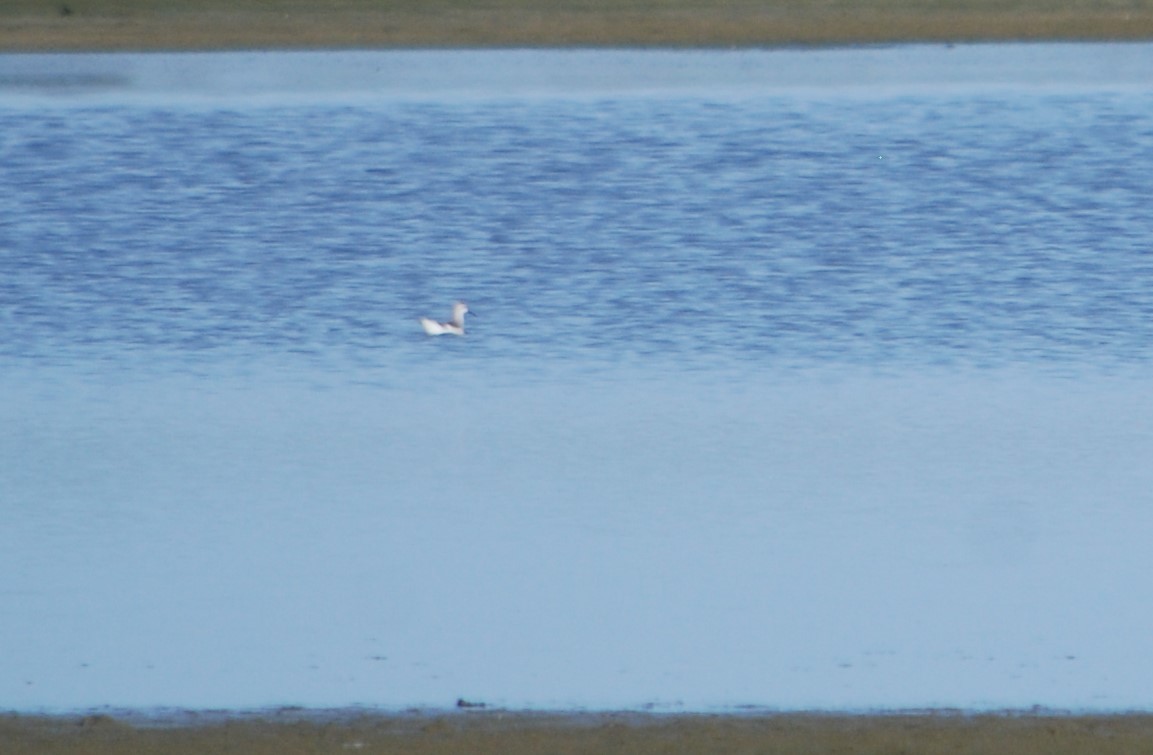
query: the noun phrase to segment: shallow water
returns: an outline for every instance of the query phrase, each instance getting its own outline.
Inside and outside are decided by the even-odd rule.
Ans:
[[[1153,436],[1150,369],[1153,100],[1153,46],[1040,46],[735,53],[365,53],[341,55],[0,56],[0,508],[0,642],[12,652],[0,677],[0,708],[449,705],[459,697],[515,707],[804,708],[1045,706],[1106,709],[1148,707],[1149,547]],[[425,338],[415,318],[444,315],[457,296],[477,311],[465,338]]]

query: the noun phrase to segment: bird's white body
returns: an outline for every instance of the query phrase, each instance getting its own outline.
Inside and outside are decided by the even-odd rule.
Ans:
[[[438,322],[426,317],[419,318],[421,325],[427,335],[434,335],[451,334],[460,336],[464,335],[464,326],[465,316],[469,311],[468,306],[463,302],[458,301],[453,305],[452,318],[447,322]]]

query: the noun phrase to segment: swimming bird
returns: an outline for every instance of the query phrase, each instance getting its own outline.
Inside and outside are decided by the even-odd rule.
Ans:
[[[471,312],[465,302],[457,301],[453,306],[451,319],[447,322],[438,322],[426,317],[419,318],[421,325],[427,335],[451,334],[460,336],[464,335],[464,322],[466,313]]]

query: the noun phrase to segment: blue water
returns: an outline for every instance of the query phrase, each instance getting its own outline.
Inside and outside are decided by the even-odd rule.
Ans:
[[[160,373],[254,360],[308,358],[317,369],[371,368],[385,380],[429,359],[429,347],[410,326],[418,314],[445,316],[453,297],[467,297],[480,318],[466,357],[504,372],[568,364],[561,372],[651,359],[682,371],[849,364],[872,367],[1134,365],[1147,361],[1152,334],[1148,153],[1153,146],[1150,94],[1065,96],[1016,93],[1004,97],[764,98],[720,103],[705,98],[408,104],[352,107],[103,108],[3,113],[5,356],[20,363],[112,363],[145,357]]]
[[[964,706],[1148,707],[1153,505],[1153,364],[1153,82],[936,86],[923,68],[905,84],[711,87],[684,73],[712,66],[717,80],[732,76],[725,53],[697,53],[665,65],[673,87],[605,85],[429,91],[277,96],[133,89],[132,75],[27,74],[28,58],[1,58],[0,151],[0,505],[0,646],[0,707],[24,709],[102,706],[449,705],[459,696],[507,706],[715,708]],[[475,311],[465,338],[423,336],[417,317],[444,316],[459,297]],[[901,49],[844,51],[843,71],[892,64]],[[989,67],[1030,47],[979,48]],[[1103,48],[1069,46],[1056,55],[1095,58]],[[387,70],[402,54],[364,54]],[[740,59],[772,69],[774,52]],[[210,68],[216,57],[177,59]]]

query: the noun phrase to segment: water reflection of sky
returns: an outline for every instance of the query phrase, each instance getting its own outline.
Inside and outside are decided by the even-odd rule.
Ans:
[[[0,54],[0,97],[39,91],[57,96],[90,93],[171,96],[309,97],[362,95],[434,97],[446,94],[496,96],[668,93],[747,94],[779,89],[865,88],[874,91],[889,88],[935,92],[956,88],[1043,87],[1149,87],[1153,82],[1153,51],[1148,43],[1056,44],[1039,43],[1010,45],[919,45],[851,48],[744,50],[513,50],[178,53],[130,54]]]
[[[1151,88],[1148,44],[712,52],[548,51],[0,57],[6,224],[0,224],[0,362],[0,646],[13,649],[0,676],[0,707],[450,705],[459,698],[526,707],[841,708],[956,706],[1148,707],[1153,427],[1148,381],[1147,180],[1140,159],[1151,136],[1141,104],[1100,90]],[[414,318],[442,310],[464,287],[479,315],[466,339],[426,340]],[[724,96],[799,88],[826,93],[715,108]],[[608,93],[599,104],[524,105],[528,95]],[[409,109],[378,108],[380,94],[441,100]],[[281,110],[247,107],[254,92],[297,100]],[[1038,82],[1090,94],[1046,99],[1031,89]],[[625,93],[686,92],[638,106]],[[985,97],[962,92],[1002,85],[1019,93]],[[358,107],[311,106],[329,96],[357,100]],[[501,105],[464,103],[460,93],[503,98]],[[80,120],[58,107],[93,104]],[[872,85],[919,93],[894,99]],[[171,107],[190,94],[206,108]]]
[[[464,396],[425,395],[370,387],[324,391],[252,381],[100,387],[6,385],[1,443],[7,524],[0,539],[1,641],[22,651],[8,661],[0,695],[4,707],[344,705],[450,705],[458,696],[517,707],[813,707],[1030,706],[1122,708],[1148,706],[1148,668],[1141,661],[1150,615],[1148,527],[1152,484],[1149,388],[1125,379],[1078,383],[977,375],[935,378],[831,378],[728,385],[722,393],[676,384],[499,389],[474,380]]]

